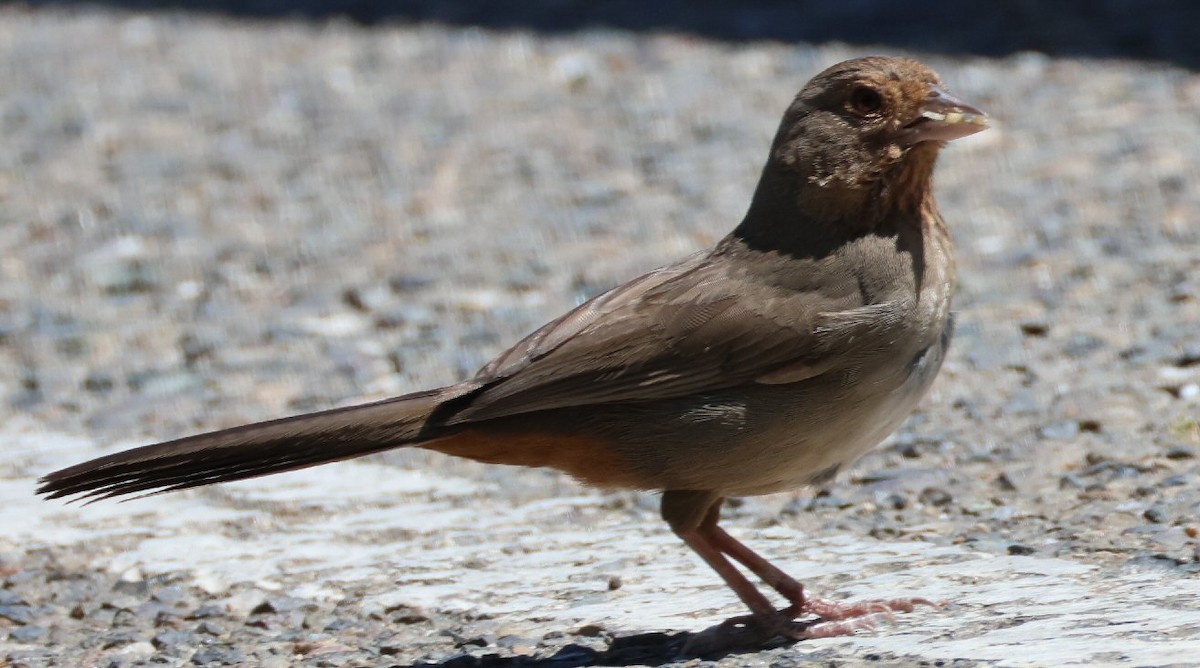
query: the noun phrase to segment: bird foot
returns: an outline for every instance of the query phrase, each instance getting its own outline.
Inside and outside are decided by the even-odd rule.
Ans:
[[[892,621],[895,613],[910,612],[920,605],[941,608],[942,604],[923,598],[880,599],[845,603],[826,599],[805,597],[802,601],[770,614],[753,614],[734,617],[692,636],[682,649],[685,656],[704,656],[745,648],[760,647],[776,637],[796,641],[847,636],[877,628],[882,623]],[[798,620],[803,617],[817,617],[813,619]]]
[[[878,599],[853,602],[840,602],[828,599],[805,596],[801,599],[779,613],[792,619],[810,615],[818,617],[827,622],[853,619],[876,615],[891,619],[894,613],[913,611],[917,605],[925,605],[936,608],[941,608],[943,604],[923,598]]]
[[[682,649],[684,656],[707,656],[741,649],[758,648],[777,638],[795,641],[852,635],[857,631],[874,629],[881,622],[890,619],[890,615],[879,613],[857,615],[847,619],[798,621],[781,611],[771,615],[748,615],[731,618],[692,636]]]

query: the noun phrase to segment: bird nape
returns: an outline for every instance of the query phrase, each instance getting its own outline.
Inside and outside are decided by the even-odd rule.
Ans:
[[[880,616],[930,602],[916,597],[843,604],[806,596],[802,585],[719,527],[719,510],[727,497],[772,493],[826,481],[897,428],[933,382],[948,346],[955,275],[953,246],[930,185],[935,161],[944,143],[986,129],[985,115],[950,95],[933,71],[910,58],[868,57],[836,64],[810,80],[786,110],[746,215],[733,231],[708,251],[638,277],[573,309],[534,332],[462,383],[376,402],[206,433],[102,457],[44,475],[38,492],[47,496],[97,499],[170,491],[288,471],[401,447],[417,447],[491,463],[557,468],[592,486],[662,491],[662,516],[674,532],[719,574],[751,612],[693,638],[692,654],[779,637],[798,639],[842,635],[873,626]],[[779,610],[734,564],[739,564],[787,600]]]

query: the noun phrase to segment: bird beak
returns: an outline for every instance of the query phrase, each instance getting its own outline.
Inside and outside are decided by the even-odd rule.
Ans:
[[[899,138],[902,143],[909,146],[928,141],[937,141],[944,142],[962,138],[980,132],[988,127],[987,117],[984,113],[965,103],[938,87],[931,87],[926,99],[919,108],[917,118],[900,129]]]

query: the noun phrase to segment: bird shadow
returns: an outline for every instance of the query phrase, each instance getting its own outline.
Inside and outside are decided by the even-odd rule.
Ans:
[[[551,656],[532,656],[468,653],[460,653],[438,661],[395,665],[391,668],[576,668],[588,666],[610,666],[659,665],[686,659],[699,658],[714,660],[745,653],[756,653],[789,645],[796,642],[778,638],[766,643],[747,644],[733,643],[725,647],[696,653],[688,651],[690,643],[713,633],[717,627],[699,632],[648,632],[614,636],[606,647],[596,648],[577,643],[566,644]]]

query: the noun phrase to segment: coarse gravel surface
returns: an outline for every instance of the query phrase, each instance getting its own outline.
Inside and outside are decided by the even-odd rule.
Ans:
[[[653,495],[588,491],[555,472],[500,468],[405,451],[300,472],[122,504],[70,506],[33,497],[36,476],[87,457],[202,430],[378,398],[459,380],[534,327],[596,292],[716,241],[742,216],[782,109],[811,74],[841,59],[887,49],[843,44],[711,41],[695,36],[598,30],[553,34],[396,23],[367,27],[336,21],[259,20],[170,12],[135,14],[96,8],[0,10],[0,454],[0,666],[250,666],[917,665],[1200,665],[1200,75],[1162,63],[1018,54],[996,58],[908,52],[931,63],[958,95],[991,113],[995,128],[947,148],[937,174],[939,201],[959,244],[958,328],[951,354],[933,391],[901,432],[825,488],[744,500],[728,508],[725,527],[831,598],[926,595],[948,605],[901,615],[870,632],[691,660],[678,655],[687,636],[741,611],[732,594],[661,524]]]

